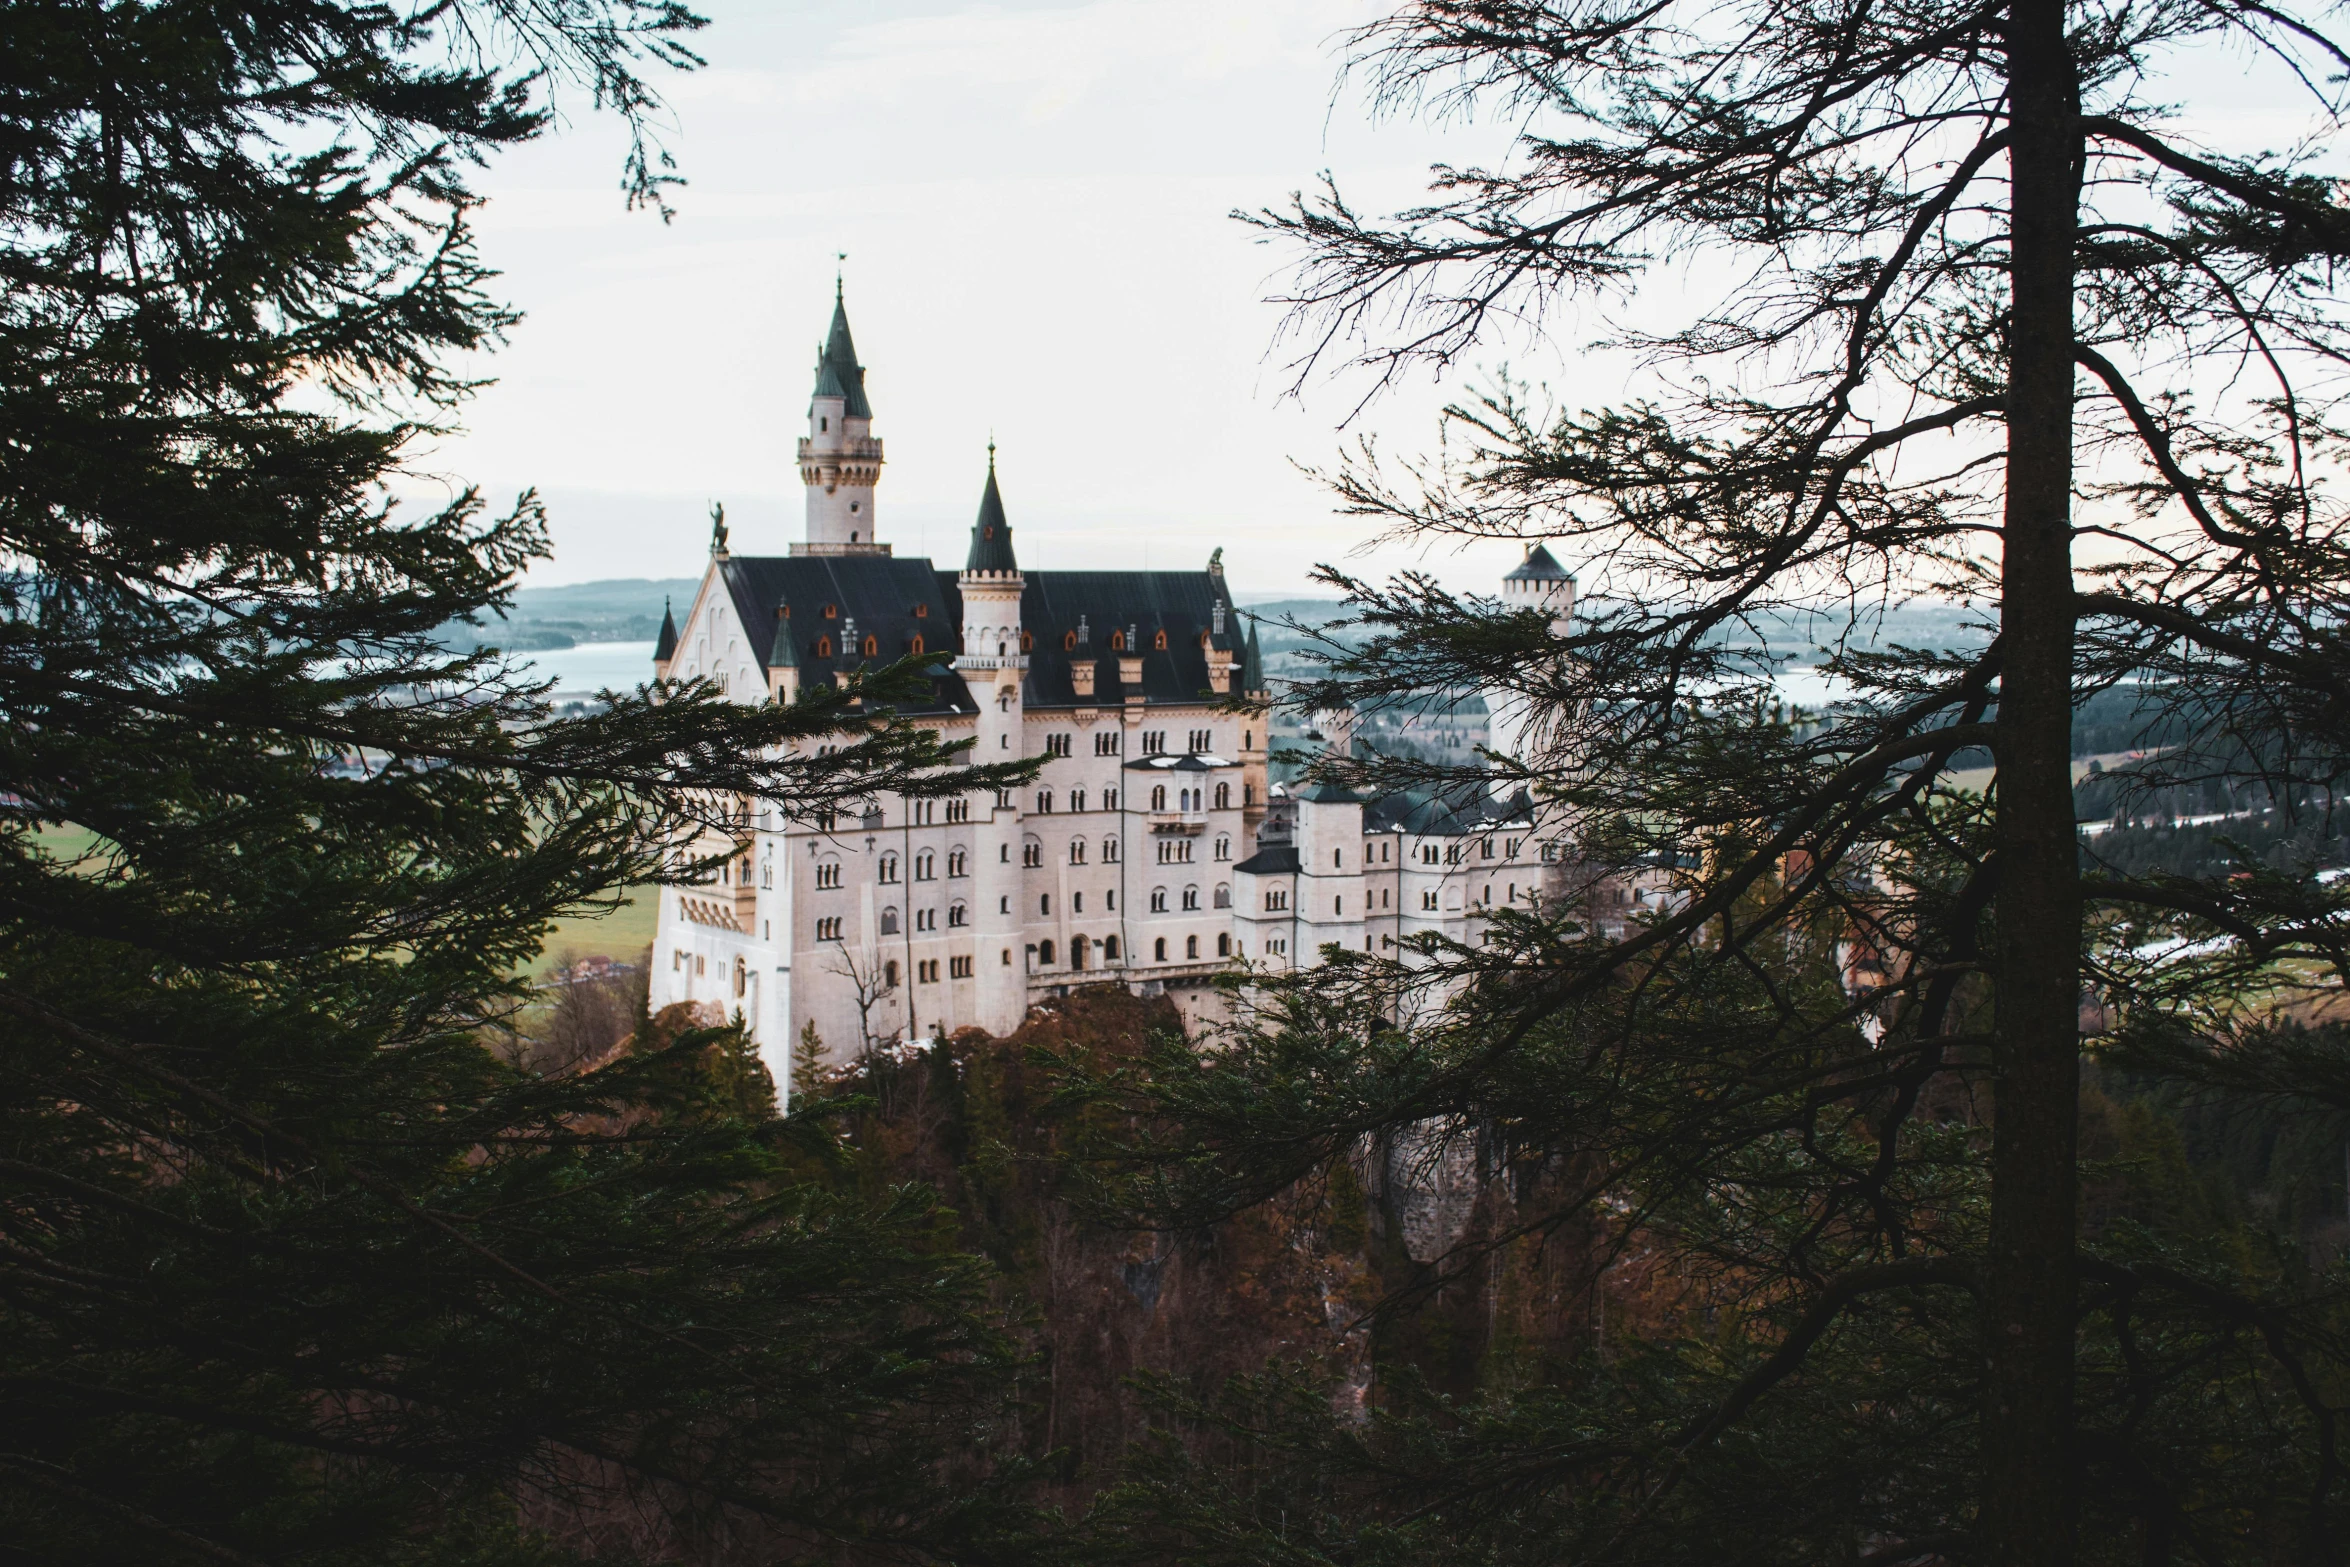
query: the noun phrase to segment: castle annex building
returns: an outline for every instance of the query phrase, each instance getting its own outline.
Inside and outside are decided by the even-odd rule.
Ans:
[[[1213,710],[1227,696],[1265,689],[1256,634],[1234,610],[1220,555],[1190,571],[1055,571],[1021,563],[991,457],[961,569],[895,556],[879,529],[875,499],[884,461],[844,308],[837,298],[797,456],[807,495],[805,537],[779,556],[735,555],[721,537],[688,614],[663,623],[654,666],[662,678],[714,680],[738,701],[792,701],[803,684],[921,651],[952,652],[927,707],[905,716],[975,745],[976,758],[1043,757],[1043,775],[1028,789],[934,801],[887,799],[858,819],[811,826],[754,804],[738,827],[737,851],[708,883],[662,889],[651,979],[652,1006],[695,1001],[742,1014],[781,1084],[802,1029],[811,1022],[838,1057],[877,1042],[975,1026],[1011,1031],[1038,997],[1109,978],[1195,1000],[1233,963],[1309,963],[1327,942],[1375,951],[1425,929],[1468,940],[1494,904],[1537,897],[1546,852],[1523,799],[1363,799],[1320,785],[1289,796],[1269,787],[1263,721]],[[1508,596],[1570,613],[1573,580],[1539,549],[1503,585]]]

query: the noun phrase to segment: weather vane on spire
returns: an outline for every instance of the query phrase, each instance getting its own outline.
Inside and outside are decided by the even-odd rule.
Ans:
[[[836,252],[836,303],[843,298],[843,275],[847,252]]]

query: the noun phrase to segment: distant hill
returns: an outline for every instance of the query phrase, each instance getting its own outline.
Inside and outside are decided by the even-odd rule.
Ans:
[[[688,609],[701,579],[611,579],[571,585],[520,588],[507,619],[476,627],[453,623],[443,629],[443,640],[458,647],[486,642],[513,651],[554,650],[586,643],[649,641],[657,636],[665,601],[675,601],[679,614]]]

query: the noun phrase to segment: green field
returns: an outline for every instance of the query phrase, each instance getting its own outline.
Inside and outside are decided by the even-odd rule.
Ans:
[[[597,917],[577,917],[557,921],[541,947],[545,962],[600,956],[632,964],[641,960],[653,941],[658,911],[658,889],[651,885],[630,889],[630,900],[617,910]]]

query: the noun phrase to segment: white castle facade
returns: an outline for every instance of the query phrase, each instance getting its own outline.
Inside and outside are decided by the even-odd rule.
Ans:
[[[874,498],[884,459],[842,304],[837,302],[797,458],[807,495],[805,538],[779,556],[736,555],[719,542],[687,616],[663,622],[656,675],[717,680],[740,702],[792,701],[803,684],[922,651],[952,650],[929,707],[906,715],[987,758],[1041,757],[1042,776],[1022,790],[943,800],[884,799],[855,820],[797,822],[768,802],[746,802],[728,861],[704,884],[662,888],[650,979],[652,1007],[694,1002],[744,1019],[779,1084],[790,1084],[795,1044],[810,1023],[837,1058],[881,1042],[978,1027],[1000,1035],[1017,1027],[1036,1000],[1106,980],[1171,994],[1192,1019],[1214,1005],[1216,977],[1238,965],[1311,964],[1329,943],[1379,953],[1422,931],[1473,942],[1495,909],[1541,897],[1559,846],[1539,830],[1525,797],[1395,795],[1372,802],[1327,786],[1270,788],[1264,721],[1217,707],[1266,686],[1255,632],[1234,609],[1220,556],[1195,571],[1052,571],[1019,564],[992,459],[962,570],[895,555],[879,533]],[[1539,548],[1502,585],[1509,600],[1570,614],[1573,580]],[[1506,702],[1493,704],[1497,750],[1532,741]]]

